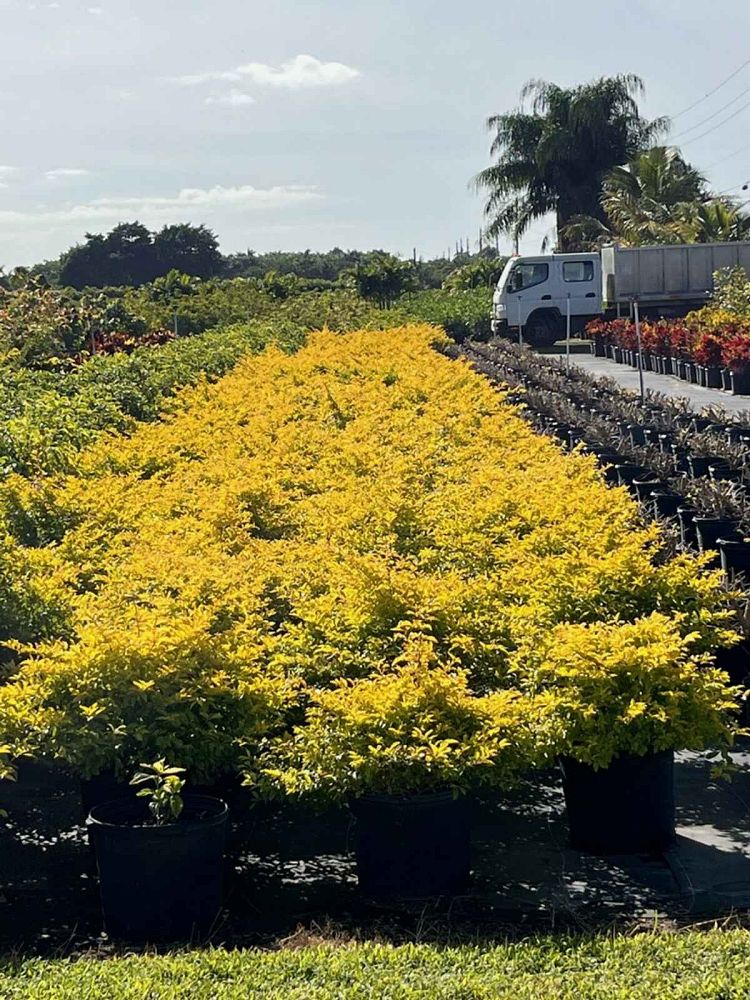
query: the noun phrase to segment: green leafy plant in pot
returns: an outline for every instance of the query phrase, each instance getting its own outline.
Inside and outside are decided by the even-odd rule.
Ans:
[[[170,766],[162,758],[150,764],[142,764],[130,783],[139,788],[136,799],[122,798],[94,807],[86,821],[96,854],[105,929],[115,939],[146,941],[168,941],[189,940],[205,936],[218,917],[222,903],[223,857],[228,807],[218,798],[184,793],[184,768]]]
[[[537,702],[510,690],[478,697],[471,689],[466,672],[438,664],[430,642],[426,639],[413,643],[399,662],[366,679],[340,681],[328,690],[310,690],[305,721],[286,736],[270,742],[256,765],[248,768],[247,779],[263,797],[298,796],[347,803],[357,819],[356,857],[361,891],[370,898],[411,898],[458,894],[465,888],[469,877],[471,816],[466,796],[478,786],[504,787],[547,748],[550,755],[553,740],[542,732],[546,697]]]
[[[714,665],[711,649],[738,641],[727,611],[711,607],[710,590],[716,583],[707,575],[702,601],[703,631],[683,614],[671,617],[655,612],[628,623],[561,624],[551,629],[533,629],[512,657],[511,669],[533,690],[555,690],[565,736],[561,744],[561,764],[572,846],[596,854],[660,852],[674,840],[673,752],[678,749],[711,750],[720,754],[731,746],[737,727],[739,689],[731,687],[728,675]],[[681,564],[675,561],[675,575]]]

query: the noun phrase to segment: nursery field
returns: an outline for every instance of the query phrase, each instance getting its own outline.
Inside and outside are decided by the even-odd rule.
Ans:
[[[235,941],[266,920],[246,884],[256,866],[264,907],[287,914],[290,875],[269,879],[257,845],[285,833],[306,841],[330,819],[337,853],[313,839],[299,872],[293,914],[336,917],[338,907],[366,915],[367,903],[461,895],[463,912],[472,913],[472,802],[499,814],[524,781],[554,784],[531,824],[560,801],[555,768],[561,762],[572,844],[582,850],[648,853],[658,858],[675,844],[672,752],[690,749],[728,760],[738,732],[744,648],[740,594],[728,589],[697,515],[683,540],[665,524],[663,511],[710,484],[738,499],[745,469],[743,424],[699,417],[664,399],[639,400],[508,345],[455,345],[437,327],[419,324],[342,333],[270,326],[204,334],[147,349],[152,356],[212,337],[229,338],[227,358],[202,377],[199,364],[121,426],[115,421],[71,445],[64,462],[9,469],[0,488],[0,650],[0,767],[19,794],[6,793],[8,851],[23,865],[38,844],[62,840],[51,899],[65,902],[59,921],[91,944],[91,873],[81,852],[80,820],[88,811],[101,868],[107,799],[136,818],[122,829],[165,837],[185,823],[226,822],[204,796],[228,800],[232,865],[245,878]],[[223,940],[219,895],[192,933],[167,933],[181,911],[151,884],[167,856],[151,850],[124,876],[150,931],[104,909],[106,929],[115,940]],[[701,442],[726,475],[653,478],[656,458],[696,463]],[[319,869],[348,887],[310,903],[303,876]],[[19,991],[30,976],[67,975],[68,966],[28,965],[11,987]],[[4,888],[13,906],[38,897],[24,882]],[[474,995],[478,953],[465,952],[467,994]],[[410,969],[411,953],[382,951],[383,961]],[[23,814],[28,802],[43,814],[32,835]],[[109,976],[107,964],[76,966],[77,974]],[[149,799],[148,809],[128,783],[136,774]],[[248,956],[250,980],[270,957]],[[357,819],[351,864],[349,815]],[[743,532],[739,513],[728,540]],[[177,884],[192,887],[189,867]]]

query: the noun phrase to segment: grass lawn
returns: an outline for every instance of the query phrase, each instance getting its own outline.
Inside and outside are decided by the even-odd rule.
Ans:
[[[743,930],[654,934],[625,937],[600,936],[583,939],[549,937],[492,947],[439,948],[425,945],[390,946],[373,944],[317,947],[270,952],[250,951],[198,951],[174,955],[49,961],[32,959],[5,966],[0,978],[0,997],[40,1000],[245,1000],[382,1000],[494,1000],[507,997],[516,1000],[702,1000],[731,1000],[750,997],[750,932]]]

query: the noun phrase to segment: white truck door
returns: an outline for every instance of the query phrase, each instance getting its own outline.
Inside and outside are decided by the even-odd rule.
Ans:
[[[561,272],[561,283],[563,300],[560,312],[565,315],[567,297],[571,296],[571,316],[592,316],[601,313],[601,266],[598,258],[588,255],[580,259],[568,258],[562,261]]]
[[[516,260],[511,271],[506,291],[507,313],[508,326],[517,328],[519,321],[525,326],[530,314],[539,308],[548,305],[554,291],[552,287],[554,283],[553,270],[551,266],[552,258],[520,258]]]

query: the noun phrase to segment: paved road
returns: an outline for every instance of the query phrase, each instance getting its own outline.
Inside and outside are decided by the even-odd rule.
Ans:
[[[706,389],[677,379],[670,376],[664,376],[649,372],[644,372],[644,387],[670,396],[687,398],[697,410],[712,404],[719,404],[732,413],[750,410],[750,396],[734,396],[720,390]],[[572,363],[593,375],[612,378],[625,388],[634,391],[639,391],[639,379],[637,371],[629,366],[617,364],[609,360],[581,353],[575,353],[572,357]],[[555,351],[555,356],[560,357],[559,351]]]

